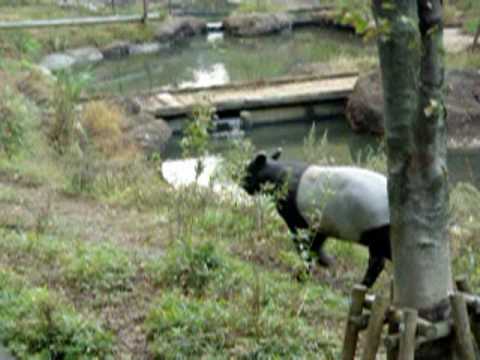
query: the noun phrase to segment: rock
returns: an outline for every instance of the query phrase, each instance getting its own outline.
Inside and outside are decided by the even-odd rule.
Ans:
[[[207,29],[207,25],[206,21],[197,18],[191,17],[172,17],[163,22],[156,32],[155,36],[154,36],[157,41],[161,42],[177,40],[189,37],[200,34],[205,33]]]
[[[473,36],[463,33],[460,28],[448,28],[444,30],[444,46],[447,52],[452,53],[459,53],[468,50],[472,45],[474,40]]]
[[[41,61],[39,65],[51,71],[56,71],[66,69],[72,67],[75,63],[74,57],[64,53],[53,53],[44,57]]]
[[[127,42],[123,41],[118,41],[106,46],[100,50],[103,55],[104,59],[116,59],[128,56],[130,53],[129,49],[131,45]]]
[[[130,44],[128,49],[129,55],[148,54],[155,53],[159,51],[162,47],[162,45],[158,43],[144,43],[140,44]]]
[[[92,47],[85,47],[81,48],[66,50],[66,54],[70,56],[74,59],[74,65],[86,65],[95,63],[99,62],[103,60],[103,56],[99,49]]]
[[[6,348],[1,345],[0,346],[0,360],[13,360],[15,359]]]
[[[226,33],[235,36],[255,36],[273,34],[285,30],[291,29],[292,23],[292,17],[285,13],[269,14],[252,13],[254,14],[236,15],[232,15],[224,20],[223,25]]]
[[[452,70],[447,72],[446,77],[445,102],[447,110],[448,143],[449,147],[475,148],[480,146],[480,71]],[[348,101],[346,112],[347,118],[353,130],[360,132],[367,132],[375,134],[384,134],[383,93],[379,71],[360,77],[351,96]]]
[[[353,30],[352,26],[347,24],[343,25],[339,22],[337,13],[335,10],[325,9],[324,10],[297,12],[294,19],[294,26],[325,26],[338,28],[343,29],[343,28]]]
[[[384,134],[383,103],[383,92],[380,73],[376,71],[365,76],[360,76],[354,88],[353,92],[349,97],[346,109],[346,116],[352,129],[356,132],[364,132],[376,134]]]
[[[101,52],[97,48],[91,47],[81,48],[68,50],[64,53],[53,53],[46,56],[42,59],[39,65],[51,71],[57,71],[66,69],[71,67],[75,65],[84,65],[98,62],[103,60],[103,56]]]
[[[172,134],[172,131],[169,126],[164,120],[155,118],[151,115],[145,113],[141,113],[130,118],[132,125],[126,136],[133,141],[146,153],[150,153],[157,152],[162,153],[164,150]]]

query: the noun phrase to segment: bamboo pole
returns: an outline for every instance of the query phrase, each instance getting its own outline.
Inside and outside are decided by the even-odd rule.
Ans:
[[[419,331],[420,329],[418,325],[422,323],[420,322],[422,320],[420,317],[417,319],[417,331],[418,335],[415,341],[416,350],[422,345],[428,342],[432,342],[436,340],[442,339],[449,336],[451,332],[451,327],[449,321],[444,321],[432,324],[432,326],[435,330],[430,332],[428,335],[421,335]],[[386,337],[384,343],[387,349],[387,350],[392,349],[399,347],[400,338],[400,334],[394,334]]]
[[[400,335],[399,351],[399,355],[398,360],[414,360],[415,356],[415,340],[417,325],[418,314],[417,310],[413,309],[404,309],[402,318],[403,329]]]
[[[395,310],[393,306],[391,306],[389,310],[389,314],[387,315],[388,327],[388,334],[389,336],[399,332],[399,323],[392,318],[390,317],[390,313]],[[397,354],[398,349],[394,348],[395,349],[387,348],[387,360],[398,360],[397,357],[398,352]],[[394,302],[394,281],[395,280],[391,279],[390,284],[390,303],[393,304]]]
[[[466,303],[464,297],[461,293],[456,293],[449,296],[452,309],[453,320],[454,320],[453,324],[455,331],[456,340],[458,345],[458,350],[461,354],[461,358],[465,360],[475,360],[475,351],[473,341],[467,309]]]
[[[355,356],[358,338],[359,328],[352,319],[358,318],[362,313],[364,300],[367,290],[365,286],[356,284],[353,289],[351,297],[352,301],[349,311],[347,320],[344,340],[342,354],[342,360],[353,360]]]
[[[475,49],[477,47],[480,36],[480,23],[477,28],[476,33],[474,39],[472,48]]]
[[[60,27],[67,26],[77,26],[100,25],[116,23],[125,23],[142,22],[145,16],[143,15],[126,15],[104,16],[94,17],[72,18],[45,20],[34,20],[12,21],[0,21],[0,30],[11,30],[33,28]],[[162,16],[158,13],[152,13],[147,18],[151,20],[157,20],[162,19]]]
[[[382,328],[383,330],[384,321],[389,305],[390,301],[380,296],[377,296],[373,305],[371,314],[367,330],[364,352],[361,360],[375,360],[378,350],[381,338]]]

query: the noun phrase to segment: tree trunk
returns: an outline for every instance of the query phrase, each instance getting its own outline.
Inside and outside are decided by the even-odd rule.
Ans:
[[[444,80],[442,5],[441,0],[373,0],[374,15],[380,32],[378,44],[385,98],[385,121],[388,164],[388,181],[391,219],[391,233],[394,270],[394,304],[401,308],[412,308],[419,311],[419,315],[435,321],[449,317],[448,294],[452,288],[450,251],[446,228],[448,213],[448,185],[446,159],[446,145],[445,110],[442,93]],[[451,341],[441,341],[433,346],[423,347],[416,353],[416,359],[452,359]]]

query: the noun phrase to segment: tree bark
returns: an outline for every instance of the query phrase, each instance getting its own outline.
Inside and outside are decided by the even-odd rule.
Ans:
[[[394,304],[401,308],[412,308],[419,311],[419,315],[433,321],[443,320],[449,316],[448,294],[452,289],[451,265],[449,243],[446,230],[448,214],[448,185],[446,159],[446,132],[445,121],[446,113],[443,100],[444,69],[442,7],[441,0],[373,0],[373,8],[379,34],[378,44],[385,100],[385,121],[388,162],[388,184],[391,219],[391,235],[394,270]],[[452,359],[451,341],[444,341],[441,346],[433,346],[437,351],[427,348],[417,351],[416,359]]]

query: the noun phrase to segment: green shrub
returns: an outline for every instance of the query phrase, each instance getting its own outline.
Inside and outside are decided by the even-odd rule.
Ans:
[[[27,126],[31,113],[31,109],[29,103],[24,97],[12,90],[8,85],[0,91],[0,151],[2,151],[10,158],[18,154],[25,145]]]
[[[166,258],[162,259],[162,262],[159,266],[155,261],[147,265],[147,270],[153,277],[155,283],[173,287],[179,287],[186,294],[193,294],[197,295],[204,294],[207,289],[212,282],[220,282],[225,280],[227,269],[227,265],[224,260],[218,253],[218,251],[213,244],[209,242],[201,244],[192,244],[188,241],[182,241],[177,244],[167,253]]]
[[[84,290],[122,291],[129,290],[131,286],[130,281],[134,275],[135,269],[127,253],[109,244],[94,245],[88,244],[78,244],[74,250],[65,255],[63,260],[62,273],[71,286]]]
[[[183,296],[177,292],[172,292],[162,297],[152,308],[145,322],[145,326],[149,343],[149,349],[155,359],[188,358],[200,358],[207,354],[213,355],[231,347],[231,343],[234,339],[225,332],[225,324],[232,315],[225,305],[217,301],[192,299]]]
[[[23,288],[18,285],[12,286],[11,276],[4,271],[0,271],[0,342],[4,343],[15,356],[21,359],[112,359],[112,336],[103,330],[95,323],[84,319],[71,308],[65,305],[51,292],[43,288]]]
[[[307,323],[304,318],[295,313],[299,309],[288,309],[290,297],[298,294],[283,293],[280,291],[296,291],[282,282],[280,286],[269,281],[261,295],[257,306],[251,299],[256,299],[255,294],[251,294],[252,289],[247,288],[243,298],[227,301],[207,297],[203,298],[189,298],[177,292],[165,293],[152,307],[145,322],[149,351],[154,359],[183,358],[229,358],[252,359],[311,358],[333,359],[337,348],[329,329],[316,328]],[[310,308],[311,297],[304,296],[303,301]],[[256,305],[260,310],[257,314]]]
[[[77,143],[81,140],[77,124],[75,109],[76,104],[81,96],[82,91],[86,86],[90,79],[89,75],[85,73],[74,75],[68,71],[64,71],[57,75],[57,85],[54,92],[54,114],[53,123],[49,132],[49,137],[52,144],[57,151],[62,154],[71,146]]]

